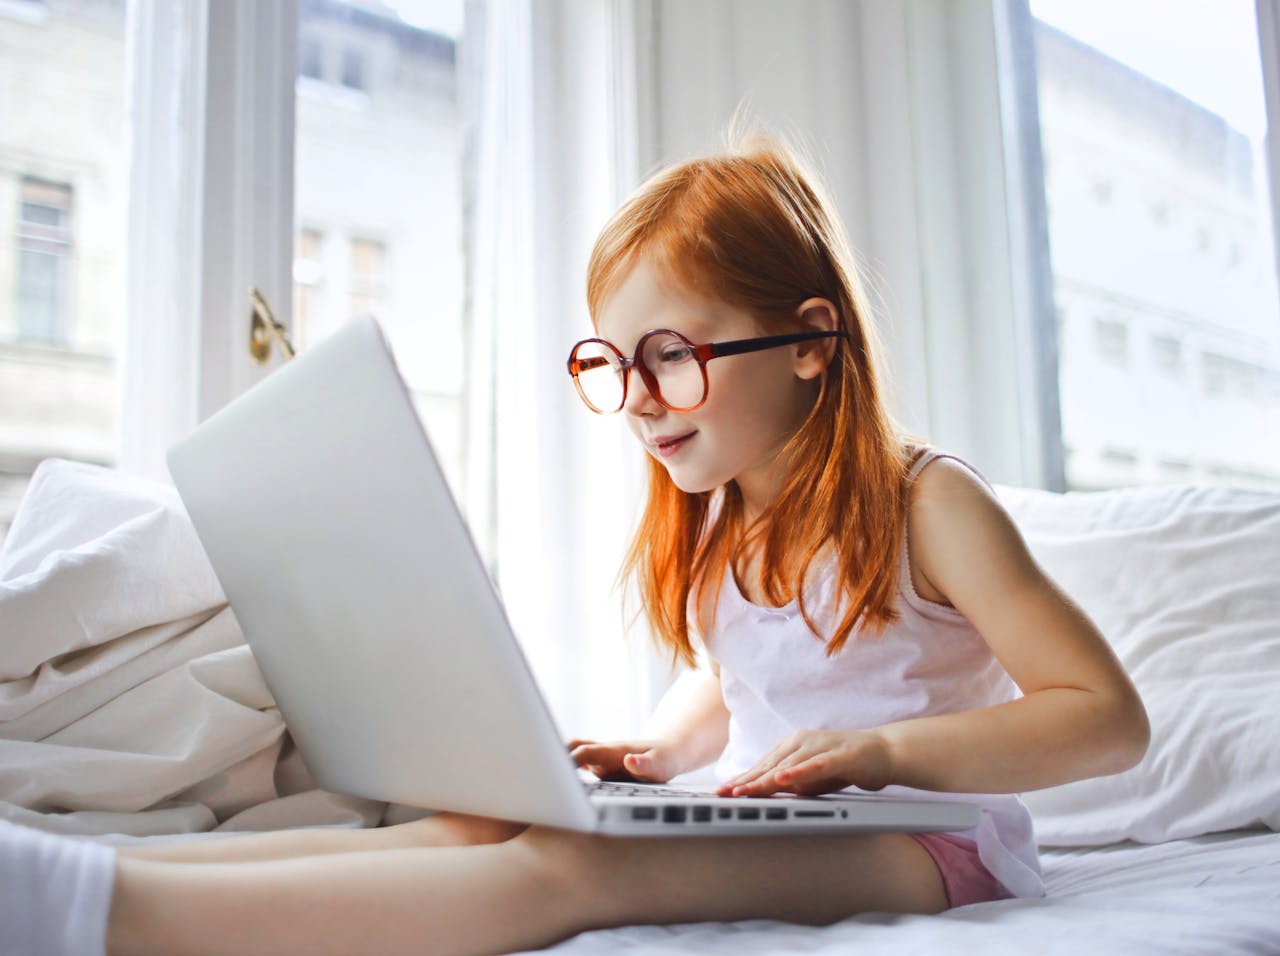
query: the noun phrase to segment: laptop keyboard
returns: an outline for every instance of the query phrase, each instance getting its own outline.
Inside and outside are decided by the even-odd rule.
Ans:
[[[595,781],[588,784],[591,793],[596,795],[613,796],[668,797],[691,799],[719,799],[718,795],[713,791],[700,791],[663,787],[659,785],[639,784],[628,782]]]
[[[671,804],[662,806],[642,805],[630,807],[629,821],[666,824],[701,824],[751,821],[755,823],[826,819],[834,821],[839,816],[847,816],[846,811],[833,808],[807,806],[793,807],[786,797],[766,798],[751,802],[758,805],[744,806],[740,801],[732,803],[710,791],[697,791],[625,782],[585,782],[590,795],[672,799]]]

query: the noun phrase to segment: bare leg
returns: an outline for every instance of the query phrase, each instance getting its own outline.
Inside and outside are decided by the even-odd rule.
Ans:
[[[860,911],[938,912],[946,906],[941,880],[929,855],[913,839],[901,834],[769,838],[611,839],[533,827],[515,840],[483,846],[400,850],[238,865],[177,865],[125,859],[119,863],[107,939],[109,956],[211,954],[246,956],[303,953],[313,956],[357,952],[378,956],[406,953],[494,953],[545,946],[586,929],[641,923],[770,918],[821,925]]]
[[[171,844],[152,844],[118,848],[117,855],[122,859],[177,863],[242,863],[387,849],[422,847],[462,846],[501,842],[517,835],[525,829],[525,825],[454,813],[438,814],[392,827],[352,829],[318,828],[239,834],[223,838]]]

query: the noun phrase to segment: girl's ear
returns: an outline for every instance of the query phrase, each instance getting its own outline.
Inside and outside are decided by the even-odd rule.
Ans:
[[[832,360],[839,339],[828,338],[795,344],[795,373],[798,378],[807,380],[819,377],[826,369]],[[805,300],[796,311],[797,319],[806,330],[819,331],[834,331],[840,328],[837,309],[830,300],[815,297]]]

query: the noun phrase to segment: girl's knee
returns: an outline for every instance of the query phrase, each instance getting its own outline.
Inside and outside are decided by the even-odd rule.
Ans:
[[[525,853],[541,879],[558,888],[558,892],[573,900],[589,926],[613,925],[612,913],[618,900],[626,894],[628,843],[625,839],[539,826],[531,826],[510,843]]]

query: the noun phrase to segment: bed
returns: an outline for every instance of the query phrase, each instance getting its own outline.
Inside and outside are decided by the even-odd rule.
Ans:
[[[866,914],[823,929],[768,922],[625,928],[584,934],[555,947],[553,952],[716,953],[957,952],[1280,953],[1280,728],[1280,493],[1183,485],[1064,495],[1002,487],[999,492],[1042,565],[1092,614],[1133,676],[1153,719],[1153,744],[1144,762],[1127,773],[1027,794],[1041,845],[1048,897],[975,905],[928,918]],[[374,826],[412,811],[319,791],[302,765],[172,489],[89,466],[51,460],[40,467],[0,554],[0,818],[110,842],[303,825]]]

